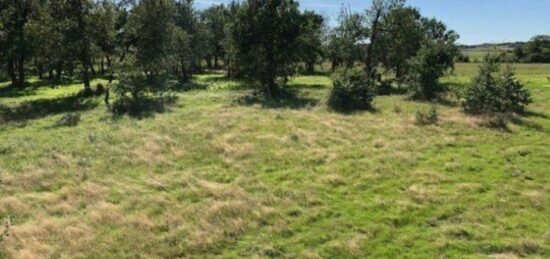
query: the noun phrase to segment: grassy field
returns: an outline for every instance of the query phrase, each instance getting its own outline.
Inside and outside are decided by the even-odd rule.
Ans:
[[[323,102],[331,84],[327,76],[297,76],[289,83],[297,94],[279,101],[266,101],[255,97],[239,82],[228,80],[216,73],[197,76],[194,80],[209,89],[175,94],[177,101],[170,105],[161,105],[138,116],[113,116],[104,105],[101,97],[84,99],[74,95],[83,86],[69,84],[54,88],[39,82],[24,92],[0,87],[0,218],[8,224],[7,236],[0,244],[0,258],[149,258],[202,257],[373,258],[479,258],[550,257],[550,81],[550,65],[519,65],[517,74],[532,92],[535,100],[524,117],[512,119],[505,127],[491,128],[483,118],[466,116],[455,103],[437,103],[440,119],[437,124],[422,127],[415,124],[415,112],[429,108],[432,104],[409,101],[402,96],[384,96],[375,98],[376,111],[348,114],[329,112]],[[454,74],[444,78],[443,83],[463,88],[476,71],[476,64],[458,64]],[[55,126],[64,113],[79,111],[82,121],[75,127]]]
[[[509,52],[514,50],[513,49],[509,49],[503,48],[499,49],[485,48],[473,48],[475,49],[470,49],[462,50],[462,52],[470,58],[470,62],[477,63],[479,63],[483,61],[485,57],[488,53],[495,54],[499,54],[503,52],[506,52],[506,56],[512,58],[513,58],[513,53]]]

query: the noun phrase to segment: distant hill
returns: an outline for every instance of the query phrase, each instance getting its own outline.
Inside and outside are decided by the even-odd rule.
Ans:
[[[498,44],[487,43],[476,45],[462,45],[458,46],[463,50],[474,51],[486,51],[495,49],[504,50],[506,51],[515,49],[524,45],[526,43],[524,42],[509,42],[507,43],[496,43]]]

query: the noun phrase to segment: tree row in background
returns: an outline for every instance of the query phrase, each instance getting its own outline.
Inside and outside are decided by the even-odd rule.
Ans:
[[[322,60],[322,30],[324,26],[324,17],[309,11],[299,11],[297,2],[290,0],[277,0],[269,1],[251,0],[240,3],[234,2],[227,6],[219,5],[200,11],[193,9],[193,0],[142,0],[138,1],[90,0],[2,0],[0,6],[0,73],[4,79],[9,79],[14,87],[23,88],[30,73],[39,77],[59,81],[65,78],[80,78],[86,90],[90,90],[90,78],[95,75],[107,75],[111,81],[117,76],[127,83],[125,90],[135,96],[147,90],[159,90],[165,87],[170,78],[176,78],[180,85],[185,84],[193,73],[199,72],[203,69],[225,69],[230,77],[247,77],[257,80],[269,96],[276,91],[281,80],[296,72],[298,63],[311,73],[315,65]]]
[[[329,104],[336,109],[360,109],[369,108],[374,95],[406,91],[411,98],[432,100],[445,90],[437,80],[453,67],[461,51],[456,44],[458,35],[436,19],[422,17],[419,10],[405,5],[405,0],[373,0],[370,8],[363,12],[355,13],[343,8],[338,18],[338,26],[329,29],[323,16],[310,11],[301,11],[297,0],[247,0],[224,5],[216,5],[201,11],[194,9],[192,0],[1,0],[0,5],[0,75],[8,78],[12,87],[24,88],[29,74],[59,82],[66,78],[79,78],[83,83],[85,93],[91,93],[90,79],[98,75],[107,77],[110,83],[117,79],[119,84],[115,89],[122,100],[139,101],[143,96],[176,88],[183,89],[189,87],[191,75],[205,69],[223,69],[229,77],[248,79],[267,97],[276,99],[283,90],[289,77],[298,72],[313,73],[316,65],[328,62],[333,72],[334,87],[329,98]],[[524,54],[532,60],[547,54],[543,43],[545,39],[534,39],[533,43],[525,47]]]

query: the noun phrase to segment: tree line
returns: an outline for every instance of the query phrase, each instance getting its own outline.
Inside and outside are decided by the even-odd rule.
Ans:
[[[29,73],[58,82],[66,77],[82,79],[85,92],[91,92],[90,80],[95,75],[101,74],[108,77],[110,83],[117,79],[116,93],[123,99],[138,101],[146,94],[161,92],[171,89],[189,87],[191,75],[206,69],[224,69],[228,77],[250,79],[266,97],[277,98],[284,90],[289,77],[299,72],[313,73],[316,65],[329,62],[333,73],[334,88],[329,96],[329,104],[336,109],[361,109],[370,107],[373,96],[398,91],[406,91],[412,98],[431,100],[445,90],[437,80],[453,67],[460,53],[456,42],[459,36],[442,22],[432,18],[423,17],[417,8],[406,6],[404,0],[373,0],[370,8],[362,12],[352,12],[343,7],[336,27],[329,28],[324,17],[312,11],[301,11],[297,0],[249,0],[213,6],[204,10],[195,9],[191,0],[0,0],[0,77],[6,74],[14,88],[24,88]]]

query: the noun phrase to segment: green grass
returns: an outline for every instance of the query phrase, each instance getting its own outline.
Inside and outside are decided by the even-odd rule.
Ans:
[[[327,110],[323,102],[330,87],[330,78],[322,76],[302,76],[293,78],[289,84],[296,94],[281,101],[267,101],[251,97],[243,82],[225,80],[220,73],[195,76],[197,83],[206,85],[207,89],[175,94],[178,98],[176,104],[138,118],[128,116],[112,117],[100,97],[87,99],[73,97],[82,85],[64,85],[54,89],[46,85],[19,92],[0,86],[0,218],[10,222],[9,235],[0,245],[0,258],[43,257],[52,258],[201,257],[357,257],[469,258],[492,257],[512,258],[516,256],[550,257],[550,81],[550,65],[519,65],[519,77],[533,93],[534,101],[525,117],[513,119],[505,128],[488,127],[484,118],[467,116],[454,104],[436,104],[440,119],[435,125],[419,126],[415,123],[415,112],[428,109],[432,104],[409,101],[402,96],[382,96],[375,99],[376,111],[342,115]],[[477,69],[475,64],[458,64],[455,73],[444,78],[444,83],[461,87],[467,84]],[[59,127],[55,124],[62,116],[75,110],[82,115],[77,127]]]
[[[486,55],[490,53],[493,54],[499,54],[503,52],[506,52],[506,56],[511,57],[513,56],[513,54],[509,52],[514,50],[513,49],[509,49],[503,48],[499,49],[489,48],[476,48],[472,49],[468,49],[461,51],[470,58],[470,62],[477,63],[479,63],[483,61]]]

